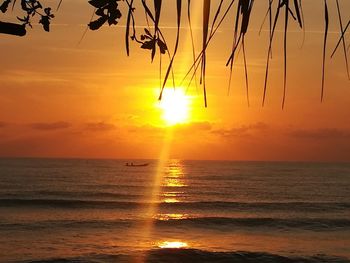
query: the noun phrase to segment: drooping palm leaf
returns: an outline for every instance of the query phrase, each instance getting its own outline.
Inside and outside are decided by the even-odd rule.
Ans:
[[[16,0],[14,0],[12,6],[12,10],[13,12],[16,2]]]
[[[221,11],[222,5],[224,1],[225,0],[220,0],[220,2],[218,6],[217,11],[215,13],[212,23],[211,29],[209,35],[211,35],[213,31],[217,20]]]
[[[285,0],[284,2],[285,8],[285,16],[284,35],[284,79],[283,94],[282,105],[282,109],[284,108],[286,95],[287,76],[287,35],[288,27],[289,9],[289,0]]]
[[[242,42],[243,57],[244,61],[245,76],[246,88],[246,95],[248,108],[250,105],[249,94],[249,90],[248,75],[247,64],[246,60],[245,45],[245,40],[244,42],[245,37],[243,35]]]
[[[300,27],[301,27],[302,29],[303,25],[301,14],[301,9],[299,5],[299,3],[302,3],[297,1],[299,0],[294,0],[294,8],[296,13],[296,17]]]
[[[324,12],[325,28],[324,32],[323,49],[323,56],[322,73],[322,77],[321,96],[321,103],[323,100],[324,95],[325,77],[325,64],[326,56],[327,40],[328,36],[329,18],[328,9],[327,0],[324,0]]]
[[[238,45],[237,42],[238,27],[239,21],[240,7],[241,9],[240,1],[237,6],[237,9],[235,23],[233,33],[233,38],[231,54],[226,64],[226,66],[230,65],[229,70],[229,77],[228,90],[228,94],[230,93],[232,78],[233,68],[235,56],[235,53]]]
[[[282,1],[283,0],[279,0],[272,28],[269,40],[269,46],[268,50],[266,67],[265,72],[265,77],[263,93],[262,106],[264,106],[266,97],[267,85],[269,70],[269,65],[271,56],[272,48],[272,44],[276,27],[280,12]]]
[[[126,49],[127,55],[128,56],[129,56],[130,50],[129,46],[130,32],[130,25],[132,16],[133,8],[133,0],[130,0],[130,3],[126,0],[128,3],[128,13],[126,25],[125,42]]]
[[[346,68],[348,79],[350,79],[349,68],[348,64],[348,60],[346,48],[346,42],[344,37],[342,33],[344,32],[343,26],[341,13],[340,9],[339,0],[336,0],[337,10],[339,22],[341,33],[341,38],[343,46],[344,55],[346,66]]]
[[[199,64],[202,64],[200,63],[202,56],[203,52],[205,51],[211,41],[218,29],[221,25],[224,20],[231,9],[235,1],[236,0],[231,0],[230,4],[229,5],[221,18],[219,22],[215,28],[212,33],[209,37],[207,42],[205,46],[205,49],[201,50],[201,51],[197,56],[194,63],[192,64],[187,72],[183,78],[180,84],[181,86],[185,80],[192,71],[193,69],[194,73],[193,74],[195,74],[197,70]],[[193,79],[193,75],[192,75],[191,79]]]
[[[301,47],[303,47],[305,40],[306,28],[305,30],[304,13],[302,4],[302,0],[299,0],[299,5],[301,18],[302,26],[303,35]]]
[[[89,28],[89,26],[86,26],[86,27],[82,35],[77,44],[77,46],[79,46],[83,40],[85,36],[86,35]],[[94,20],[93,19],[96,11],[96,8],[95,8],[92,13],[90,20],[89,24],[90,23]]]
[[[59,2],[56,10],[60,10],[59,9],[61,5],[63,0],[60,0]]]
[[[203,91],[204,101],[205,107],[207,107],[207,103],[206,86],[205,76],[206,72],[206,49],[208,33],[209,24],[210,10],[211,0],[204,0],[203,3],[203,34],[202,47],[203,53],[202,51],[201,68],[201,75],[200,80],[202,84],[203,82]]]
[[[333,57],[337,50],[339,46],[342,42],[343,37],[344,38],[347,31],[350,25],[350,20],[349,20],[337,43],[331,55],[331,59]],[[347,52],[348,51],[350,47],[350,43],[347,48]]]
[[[180,36],[181,18],[182,0],[178,0],[176,1],[177,11],[177,33],[174,51],[173,56],[172,56],[168,67],[164,78],[163,84],[161,88],[161,91],[159,96],[159,100],[163,99],[162,98],[163,92],[169,76],[169,74],[172,69],[173,64],[178,48]],[[175,88],[175,83],[174,86]]]
[[[162,0],[154,0],[155,16],[155,30],[157,33],[159,24],[160,16],[161,12]]]
[[[240,0],[238,3],[234,29],[233,38],[233,42],[231,54],[226,64],[226,66],[230,65],[229,85],[228,90],[229,92],[231,85],[233,68],[233,64],[235,57],[235,53],[240,42],[243,49],[243,56],[245,75],[245,79],[247,94],[247,102],[249,106],[249,95],[248,74],[246,58],[245,43],[244,39],[247,32],[250,19],[250,16],[254,1],[255,0],[244,1],[246,0]],[[240,32],[238,29],[240,24]]]
[[[194,40],[192,25],[191,16],[191,0],[188,0],[187,7],[188,7],[187,10],[188,23],[189,25],[190,34],[192,49],[193,63],[195,63],[196,57],[195,45]],[[196,89],[197,89],[197,78],[195,73],[194,76],[194,77]]]
[[[181,0],[177,0],[177,33],[174,51],[170,52],[164,36],[159,27],[161,13],[162,0],[153,0],[153,5],[151,9],[147,0],[140,0],[142,8],[146,15],[146,19],[151,38],[143,39],[141,34],[141,40],[137,37],[133,6],[134,0],[89,0],[88,2],[96,8],[101,9],[98,13],[94,11],[97,16],[101,16],[95,21],[90,21],[90,29],[95,30],[99,28],[107,21],[110,25],[117,23],[117,19],[122,15],[116,7],[123,2],[127,4],[127,9],[125,38],[126,54],[130,55],[130,40],[142,44],[142,47],[151,50],[151,58],[154,59],[157,48],[160,55],[167,54],[169,58],[168,70],[162,82],[162,89],[164,88],[171,71],[175,87],[174,79],[173,66],[179,44],[181,16]],[[293,18],[298,24],[303,31],[303,44],[305,37],[305,29],[304,14],[302,6],[302,0],[266,0],[268,5],[268,9],[264,17],[259,33],[260,34],[265,23],[268,18],[269,24],[269,45],[267,56],[263,97],[263,106],[266,99],[267,85],[270,61],[272,58],[272,47],[276,29],[279,19],[281,10],[285,10],[284,29],[283,53],[284,61],[284,74],[282,107],[284,107],[286,98],[287,78],[287,35],[288,31],[289,17]],[[209,27],[209,18],[211,11],[211,6],[212,2],[209,0],[203,0],[203,28],[202,50],[196,55],[191,19],[191,1],[187,0],[188,6],[187,14],[191,39],[193,63],[183,80],[191,73],[192,74],[190,83],[194,78],[196,82],[196,71],[200,67],[200,75],[203,86],[203,90],[205,105],[207,106],[206,90],[205,75],[206,77],[207,56],[206,52],[208,45],[236,0],[231,0],[228,8],[224,12],[223,8],[224,0],[218,1],[219,5],[213,17],[211,25]],[[248,72],[246,41],[245,34],[247,33],[250,22],[250,16],[252,9],[254,0],[237,0],[237,12],[234,16],[233,35],[233,42],[230,56],[226,64],[230,66],[230,84],[231,82],[233,64],[237,56],[237,50],[243,50],[243,57],[247,94],[247,100],[249,105]],[[348,77],[350,80],[350,75],[348,63],[348,51],[350,48],[347,44],[345,37],[350,25],[350,21],[345,25],[342,20],[340,1],[335,1],[340,29],[340,37],[331,55],[332,58],[342,43]],[[326,52],[329,22],[328,5],[327,0],[324,0],[325,10],[325,31],[323,47],[322,83],[321,100],[323,100],[325,72]],[[37,0],[32,0],[29,2],[25,0],[20,1],[22,10],[26,12],[33,12],[29,10],[34,6],[40,8],[42,7]],[[1,6],[4,13],[7,9],[8,3],[11,2],[13,8],[17,0],[7,0]],[[47,19],[46,15],[35,10],[41,20],[39,22]],[[30,24],[30,19],[22,18],[21,16],[20,20],[25,26]],[[57,10],[61,5],[63,0],[58,0]],[[160,77],[161,75],[161,65],[162,61],[160,56]],[[46,23],[46,30],[48,30],[49,23]],[[107,8],[108,5],[113,6],[112,9]],[[84,38],[86,30],[79,42]],[[149,21],[154,24],[151,27]]]
[[[159,28],[159,24],[162,0],[153,0],[154,6],[154,14],[150,9],[146,0],[140,0],[143,9],[145,13],[149,32],[153,31],[149,25],[149,20],[154,22],[153,43],[145,43],[136,36],[136,28],[132,5],[136,1],[130,0],[123,1],[117,0],[89,0],[88,2],[95,7],[94,13],[100,17],[95,21],[90,21],[90,29],[95,30],[99,28],[107,21],[110,25],[117,24],[121,14],[117,6],[122,3],[126,3],[128,7],[126,23],[125,42],[127,56],[130,52],[130,39],[139,43],[147,49],[151,48],[151,56],[153,61],[157,47],[161,54],[167,54],[170,61],[170,71],[172,74],[174,84],[174,75],[172,67],[179,42],[179,20],[180,16],[178,14],[178,32],[174,52],[170,54],[165,38]],[[287,72],[287,33],[289,16],[296,20],[303,31],[303,44],[305,37],[305,28],[304,15],[302,5],[302,0],[266,0],[269,7],[265,15],[262,26],[269,17],[269,44],[267,61],[266,66],[263,99],[263,106],[266,98],[267,83],[269,71],[269,64],[272,57],[272,45],[280,11],[285,8],[284,35],[284,81],[282,106],[284,106],[286,96]],[[225,12],[222,9],[224,1],[220,0],[219,5],[213,19],[211,28],[209,33],[209,22],[210,4],[210,0],[204,0],[203,15],[203,30],[202,51],[197,55],[195,54],[194,43],[190,14],[190,0],[188,0],[188,12],[189,26],[191,33],[191,38],[193,63],[186,75],[184,79],[193,71],[191,79],[195,78],[197,69],[201,66],[201,79],[204,85],[204,90],[205,104],[207,104],[205,79],[206,71],[206,50],[212,38],[234,3],[234,0],[232,0]],[[253,4],[253,0],[238,0],[237,10],[233,33],[234,39],[230,57],[227,64],[230,64],[230,82],[231,80],[233,63],[235,59],[235,55],[238,47],[243,49],[244,68],[246,76],[247,96],[248,94],[248,81],[245,38],[244,35],[248,30],[250,15]],[[12,10],[17,2],[20,2],[20,7],[28,16],[18,18],[21,23],[15,25],[24,27],[31,26],[31,21],[36,13],[39,18],[39,22],[47,32],[49,29],[50,20],[54,15],[48,16],[45,10],[50,10],[50,8],[43,8],[38,0],[22,0],[20,1],[12,0]],[[344,28],[341,11],[340,0],[335,1],[340,30],[340,37],[331,55],[332,58],[342,43],[348,78],[350,79],[350,75],[348,63],[348,53],[350,45],[347,46],[345,37],[350,25],[350,20]],[[328,28],[330,20],[328,12],[328,5],[327,0],[324,0],[325,10],[325,32],[323,44],[323,55],[321,100],[323,100],[327,40],[328,34]],[[2,22],[0,33],[11,34],[15,33],[11,23]],[[3,13],[7,11],[11,0],[3,0],[0,9]],[[61,5],[63,0],[58,0],[57,10]],[[163,84],[166,83],[169,73],[165,77]],[[217,21],[222,13],[224,13],[218,24]],[[177,0],[177,6],[181,5],[181,1]],[[85,31],[79,43],[84,37],[87,31]],[[263,30],[261,26],[259,33]]]

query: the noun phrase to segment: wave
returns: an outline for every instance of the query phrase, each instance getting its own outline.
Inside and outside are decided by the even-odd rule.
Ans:
[[[207,229],[219,231],[236,231],[254,229],[254,231],[258,230],[297,231],[295,230],[308,231],[350,231],[350,219],[307,218],[286,219],[282,218],[240,218],[218,217],[193,217],[195,218],[172,219],[163,220],[161,219],[152,219],[153,223],[156,228],[171,228],[178,227],[191,229],[196,228],[201,229]],[[130,227],[145,224],[147,219],[117,219],[115,220],[46,220],[31,222],[20,222],[16,223],[4,222],[0,222],[0,230],[30,230],[32,231],[42,229],[62,228],[69,229],[84,229],[103,228],[112,229]]]
[[[174,224],[176,225],[206,228],[211,228],[220,229],[225,231],[229,228],[239,230],[243,228],[247,229],[248,228],[277,229],[286,231],[297,229],[315,231],[349,230],[350,230],[350,219],[339,219],[317,218],[297,218],[293,219],[277,218],[238,218],[216,217],[201,217],[199,218],[190,218],[177,220],[173,219],[166,221],[158,220],[156,223],[160,225]]]
[[[93,200],[97,199],[98,200],[102,198],[105,199],[115,200],[116,199],[129,199],[140,198],[144,196],[144,195],[131,194],[127,193],[102,192],[82,191],[47,191],[44,190],[40,191],[23,191],[16,193],[12,193],[12,192],[0,195],[0,200],[24,200],[28,199],[29,200],[34,199],[34,200],[38,199],[43,200],[46,198],[58,198],[63,197],[67,199],[71,198],[74,200],[80,198],[93,198]],[[46,199],[47,201],[51,199]]]
[[[303,211],[324,213],[328,211],[344,211],[350,209],[350,202],[231,202],[213,201],[211,202],[186,202],[164,203],[153,203],[158,205],[159,208],[178,208],[203,210],[207,209],[212,210],[219,210],[226,209],[234,211],[247,211],[251,210],[256,212],[263,211]],[[79,199],[26,199],[8,198],[6,199],[0,199],[0,207],[46,207],[69,208],[88,208],[111,209],[116,209],[120,208],[131,209],[139,207],[143,207],[151,205],[152,203],[146,202],[122,201],[87,200]]]
[[[293,256],[273,254],[261,252],[247,252],[243,251],[221,252],[215,252],[193,249],[154,249],[137,253],[137,255],[123,254],[109,255],[107,254],[91,255],[72,258],[61,258],[26,261],[18,261],[18,263],[98,263],[96,262],[103,263],[116,262],[125,263],[138,262],[137,259],[141,262],[152,263],[168,263],[172,262],[191,263],[213,263],[217,262],[224,263],[230,263],[234,262],[239,263],[308,263],[349,263],[350,260],[344,257],[340,257],[327,255],[303,256]]]
[[[0,207],[43,207],[66,208],[122,208],[126,208],[126,209],[137,206],[140,206],[141,204],[136,202],[114,201],[89,200],[64,199],[0,199]]]

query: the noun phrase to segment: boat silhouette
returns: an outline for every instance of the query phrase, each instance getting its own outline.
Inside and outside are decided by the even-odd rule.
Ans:
[[[125,166],[132,167],[144,167],[149,165],[149,163],[136,164],[132,163],[126,163]]]

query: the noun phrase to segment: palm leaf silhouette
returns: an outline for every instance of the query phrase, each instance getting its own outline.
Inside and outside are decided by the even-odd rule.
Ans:
[[[150,50],[152,62],[155,58],[157,49],[159,52],[159,68],[161,80],[161,89],[159,97],[160,100],[171,72],[174,88],[175,82],[173,65],[176,57],[180,41],[180,35],[182,4],[182,0],[176,0],[176,19],[177,31],[173,53],[169,51],[169,46],[161,30],[160,18],[163,11],[162,6],[163,0],[153,0],[154,13],[146,0],[140,0],[142,12],[144,10],[147,27],[144,34],[138,35],[137,28],[138,28],[134,14],[134,5],[136,1],[132,0],[121,1],[117,0],[91,0],[87,2],[95,8],[89,24],[79,42],[83,39],[88,29],[97,30],[106,23],[110,25],[116,25],[121,15],[118,5],[126,4],[125,41],[126,54],[130,56],[130,41],[140,44],[142,48]],[[225,0],[218,1],[218,5],[210,24],[210,17],[213,7],[211,0],[203,0],[202,44],[201,51],[196,54],[194,37],[191,19],[191,0],[187,0],[187,16],[191,40],[193,62],[183,78],[181,84],[189,77],[189,86],[194,78],[197,87],[196,73],[200,68],[200,83],[203,87],[204,106],[208,106],[206,78],[207,58],[207,49],[218,29],[236,3],[237,8],[233,18],[233,40],[229,58],[226,64],[229,68],[229,91],[231,86],[233,67],[236,58],[242,49],[247,102],[249,106],[249,82],[246,43],[246,34],[249,30],[251,15],[254,6],[254,0],[231,0],[224,9]],[[282,108],[284,108],[287,95],[287,79],[288,67],[287,58],[288,28],[292,17],[303,31],[303,45],[305,37],[305,21],[302,0],[267,0],[267,7],[259,32],[260,35],[264,26],[268,20],[268,46],[261,106],[265,105],[267,93],[270,64],[272,58],[273,42],[282,11],[284,16],[283,29],[283,87]],[[44,8],[38,0],[25,1],[5,0],[0,0],[0,12],[5,13],[12,2],[12,10],[17,3],[25,15],[18,17],[18,24],[0,21],[0,33],[23,36],[26,32],[26,26],[32,26],[32,20],[39,16],[38,21],[45,31],[49,31],[50,20],[55,16],[50,13],[51,8]],[[340,35],[339,39],[331,53],[331,59],[342,44],[342,52],[344,57],[348,79],[350,79],[350,74],[348,62],[348,54],[350,47],[347,43],[346,34],[350,25],[350,20],[347,24],[343,23],[342,7],[339,0],[335,0],[337,18],[333,19],[329,16],[329,2],[324,0],[324,20],[325,24],[323,42],[322,67],[321,102],[324,98],[326,59],[329,30],[329,24],[333,21],[338,22]],[[163,79],[162,78],[162,54],[168,55],[169,63]],[[63,0],[58,0],[57,11],[61,6]],[[94,15],[99,17],[94,21]],[[152,23],[155,28],[150,28]]]

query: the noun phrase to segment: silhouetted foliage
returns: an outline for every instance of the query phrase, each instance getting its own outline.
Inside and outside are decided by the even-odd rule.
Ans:
[[[48,32],[50,31],[50,20],[55,17],[51,12],[51,7],[44,8],[39,1],[35,0],[21,0],[20,2],[22,11],[25,13],[23,17],[17,17],[19,24],[11,23],[4,23],[0,24],[0,33],[10,34],[22,36],[26,34],[25,26],[33,27],[32,26],[31,22],[36,14],[39,19],[39,24],[42,24],[44,30]],[[0,6],[0,10],[3,14],[7,12],[12,1],[12,11],[15,6],[16,0],[4,0]]]
[[[95,14],[100,17],[99,18],[95,20],[90,22],[88,25],[91,30],[97,30],[107,22],[108,22],[109,25],[115,25],[119,22],[117,21],[122,15],[119,9],[118,8],[118,1],[112,0],[89,0],[89,4],[96,8]]]
[[[137,34],[134,0],[89,0],[88,2],[94,9],[94,13],[87,27],[92,30],[97,30],[107,23],[110,26],[118,24],[122,16],[119,5],[123,4],[127,9],[127,16],[125,28],[125,43],[127,56],[130,52],[130,40],[139,44],[141,48],[151,52],[151,61],[153,61],[158,50],[160,56],[164,54],[168,56],[169,64],[161,85],[160,100],[171,72],[173,79],[173,86],[175,82],[172,68],[179,44],[182,9],[182,5],[185,0],[176,0],[176,18],[177,30],[175,44],[172,54],[159,25],[163,0],[153,0],[153,5],[146,0],[139,0],[144,11],[147,23],[147,28],[142,29],[142,33]],[[249,99],[248,70],[246,57],[245,38],[249,28],[252,11],[254,7],[254,0],[227,0],[228,5],[224,8],[224,0],[219,1],[211,22],[210,23],[211,12],[213,4],[211,0],[203,0],[202,50],[199,54],[195,53],[191,21],[190,0],[187,0],[187,17],[191,34],[193,63],[181,83],[190,76],[189,85],[194,78],[197,84],[196,74],[200,65],[200,82],[203,86],[204,105],[207,106],[206,87],[205,77],[206,73],[206,49],[220,26],[230,11],[234,11],[233,42],[231,52],[226,64],[230,69],[229,86],[230,88],[233,66],[238,52],[242,49],[244,64],[247,100],[249,106]],[[295,21],[300,28],[305,32],[304,15],[303,11],[302,0],[267,0],[268,7],[261,29],[268,20],[269,32],[269,45],[267,55],[264,87],[263,91],[262,106],[265,102],[267,91],[270,60],[272,59],[272,48],[277,24],[283,15],[284,33],[284,77],[282,107],[284,108],[287,88],[287,57],[288,29],[291,20]],[[17,35],[21,36],[25,35],[27,25],[32,27],[31,22],[35,15],[39,16],[39,21],[45,31],[50,31],[50,20],[55,17],[51,12],[51,7],[44,8],[38,0],[20,0],[21,8],[25,15],[18,18],[19,24],[0,22],[0,33]],[[348,54],[350,46],[347,46],[345,37],[350,24],[350,19],[345,26],[342,20],[340,1],[336,0],[337,18],[332,18],[339,21],[339,40],[332,53],[331,58],[342,44],[348,78],[350,79],[348,60]],[[321,88],[321,102],[324,96],[325,74],[325,65],[327,54],[327,42],[330,19],[328,10],[329,0],[323,0],[324,10],[324,29],[322,75]],[[10,8],[11,2],[13,8],[17,0],[1,0],[0,11],[4,13]],[[57,9],[61,6],[62,0],[60,0]]]

